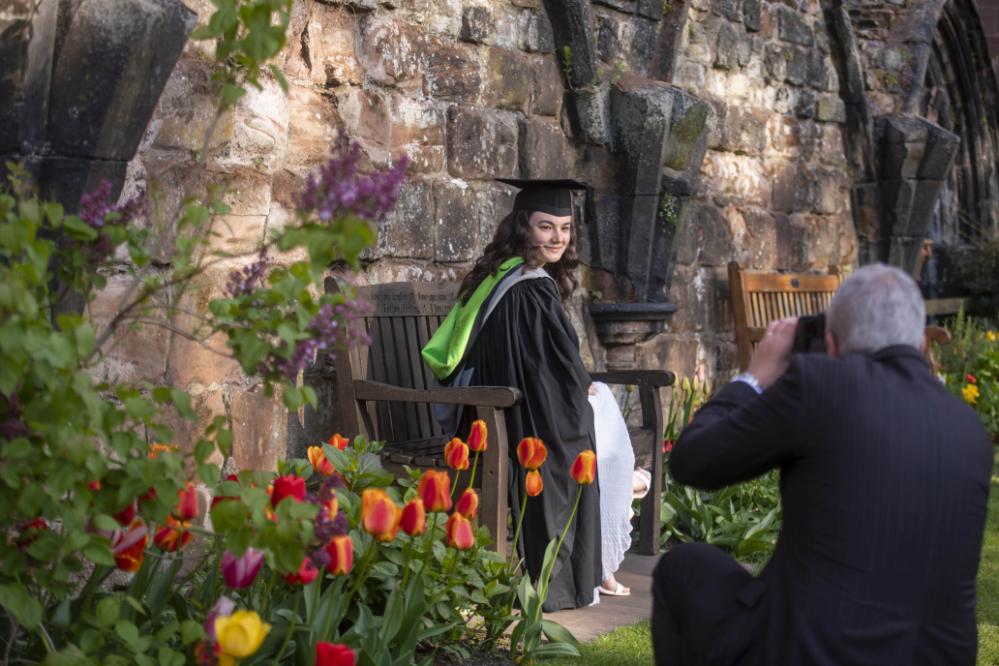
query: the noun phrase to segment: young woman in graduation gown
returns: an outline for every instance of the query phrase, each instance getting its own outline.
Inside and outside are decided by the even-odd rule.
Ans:
[[[522,391],[523,401],[505,413],[510,446],[510,503],[516,524],[524,488],[525,472],[516,459],[516,443],[526,436],[539,437],[548,448],[548,460],[542,465],[543,493],[528,498],[519,547],[530,577],[538,579],[548,541],[558,537],[570,515],[578,486],[569,473],[572,462],[583,450],[595,450],[593,413],[588,398],[590,379],[579,354],[579,342],[563,304],[578,284],[574,274],[578,263],[575,247],[570,192],[563,184],[509,181],[524,188],[517,196],[514,211],[500,223],[493,239],[461,285],[458,304],[424,350],[424,358],[443,382],[455,385],[495,385],[516,387]],[[574,525],[570,527],[553,572],[544,611],[587,606],[598,600],[596,591],[601,581],[600,510],[598,484],[585,485]]]

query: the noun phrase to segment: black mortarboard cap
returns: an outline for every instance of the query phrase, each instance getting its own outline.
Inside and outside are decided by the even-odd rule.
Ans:
[[[519,188],[520,192],[516,196],[514,204],[514,210],[536,211],[556,216],[564,216],[571,215],[573,210],[572,191],[576,190],[583,191],[588,190],[588,186],[578,181],[570,179],[530,179],[496,178],[497,181]]]

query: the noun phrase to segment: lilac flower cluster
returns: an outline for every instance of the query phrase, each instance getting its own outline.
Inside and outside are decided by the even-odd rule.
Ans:
[[[105,225],[107,216],[112,213],[118,213],[121,217],[112,223],[117,226],[126,226],[133,220],[144,212],[146,203],[144,193],[140,192],[133,197],[118,205],[111,205],[109,199],[112,188],[112,183],[104,178],[94,191],[82,195],[79,202],[77,214],[83,222],[99,232]],[[107,236],[102,234],[88,246],[89,259],[93,262],[104,261],[113,249]]]
[[[316,214],[321,221],[326,222],[336,218],[351,215],[374,221],[380,220],[394,208],[409,159],[404,155],[388,170],[375,172],[367,176],[360,174],[358,168],[362,148],[341,132],[334,145],[332,159],[320,168],[318,176],[310,175],[299,201],[299,211],[308,214]]]
[[[330,517],[325,508],[335,496],[335,488],[344,486],[344,480],[339,473],[335,472],[329,477],[325,478],[319,489],[318,494],[307,493],[307,501],[320,507],[314,521],[314,534],[319,543],[325,544],[330,542],[333,537],[349,534],[349,523],[344,510],[339,510],[334,517]],[[314,565],[319,569],[323,569],[330,563],[330,554],[322,546],[309,554]]]
[[[28,435],[28,430],[22,419],[18,393],[14,392],[9,398],[0,395],[0,436],[5,440],[11,440],[16,437]]]
[[[309,324],[308,330],[312,334],[310,338],[299,341],[291,358],[279,360],[277,370],[287,378],[292,379],[321,353],[333,354],[336,349],[343,349],[356,344],[370,344],[370,339],[365,330],[362,317],[370,313],[370,304],[363,301],[349,301],[335,306],[325,304]]]
[[[260,252],[257,260],[240,270],[233,270],[229,274],[225,289],[230,298],[234,298],[252,293],[262,282],[269,264],[265,249]]]

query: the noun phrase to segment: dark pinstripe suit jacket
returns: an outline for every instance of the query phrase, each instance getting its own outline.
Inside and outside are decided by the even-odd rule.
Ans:
[[[989,439],[973,410],[944,390],[915,348],[897,345],[871,355],[851,354],[837,360],[819,354],[798,355],[785,375],[759,397],[743,383],[728,384],[699,411],[672,451],[670,469],[676,481],[708,490],[748,479],[779,467],[784,523],[773,558],[740,598],[749,608],[727,635],[746,634],[746,622],[757,639],[752,661],[768,664],[974,664],[976,650],[975,583],[982,542],[993,453]]]

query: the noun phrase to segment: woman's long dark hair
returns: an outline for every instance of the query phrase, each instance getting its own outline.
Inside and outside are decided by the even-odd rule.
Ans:
[[[514,256],[519,256],[529,261],[535,249],[531,244],[529,221],[530,211],[516,210],[506,216],[499,224],[492,240],[486,247],[482,255],[463,280],[459,292],[459,300],[464,304],[482,281],[489,276],[495,273],[504,261]],[[559,289],[562,302],[565,303],[578,286],[576,272],[579,262],[575,243],[576,231],[573,229],[567,246],[560,260],[555,263],[545,264],[544,268],[555,281]]]

